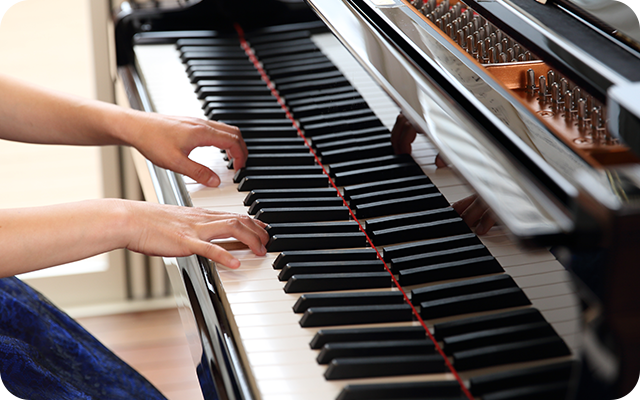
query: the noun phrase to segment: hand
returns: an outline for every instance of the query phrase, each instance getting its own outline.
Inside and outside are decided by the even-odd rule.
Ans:
[[[154,256],[177,257],[198,254],[230,268],[236,268],[240,267],[240,261],[235,258],[227,251],[221,247],[210,242],[210,240],[233,237],[243,242],[256,254],[261,256],[266,254],[265,246],[269,240],[269,236],[264,229],[266,224],[251,217],[233,213],[217,212],[199,208],[170,206],[139,202],[128,201],[124,203],[128,211],[130,238],[126,247],[130,250]]]
[[[485,234],[495,225],[496,221],[489,208],[479,199],[477,195],[471,195],[452,204],[452,206],[460,215],[467,225],[472,228],[475,226],[475,233],[479,235]]]
[[[417,131],[404,115],[400,113],[397,118],[391,133],[391,140],[392,146],[396,154],[411,154],[411,145],[415,139],[417,134]]]
[[[190,152],[197,147],[206,146],[214,146],[227,151],[229,157],[234,159],[234,169],[244,168],[248,152],[238,128],[223,123],[195,118],[162,116],[158,114],[134,112],[133,131],[128,134],[126,141],[138,149],[144,156],[157,165],[185,175],[206,186],[215,187],[220,184],[220,177],[208,168],[189,159]]]

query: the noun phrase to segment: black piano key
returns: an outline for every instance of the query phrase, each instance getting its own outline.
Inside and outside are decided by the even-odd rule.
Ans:
[[[302,38],[310,38],[310,32],[306,30],[295,30],[290,32],[280,33],[276,33],[268,34],[260,33],[253,36],[248,32],[246,37],[248,41],[252,46],[259,45],[263,43],[284,42],[291,40],[294,40]]]
[[[446,283],[413,289],[411,292],[411,300],[414,305],[418,305],[423,302],[467,294],[483,292],[493,290],[517,287],[515,281],[506,273],[497,275]]]
[[[249,208],[248,212],[250,215],[254,215],[260,210],[264,208],[275,208],[298,207],[336,207],[343,206],[343,200],[339,197],[334,197],[304,198],[281,198],[259,199],[255,201]]]
[[[385,133],[361,137],[350,138],[331,141],[317,142],[312,139],[312,146],[320,152],[323,153],[329,151],[348,148],[352,148],[356,146],[363,146],[382,143],[390,144],[390,133],[386,132]]]
[[[329,172],[333,175],[343,172],[351,171],[380,166],[387,166],[404,163],[410,163],[416,165],[414,160],[408,155],[405,154],[401,155],[392,155],[376,157],[370,159],[360,160],[356,160],[329,165]]]
[[[373,260],[369,261],[357,261],[309,262],[288,263],[280,272],[278,276],[279,280],[286,281],[294,275],[311,274],[338,273],[367,272],[381,272],[386,270],[382,261],[378,260]]]
[[[442,357],[438,354],[434,355],[415,355],[393,356],[342,358],[333,359],[326,371],[324,375],[327,380],[367,378],[386,376],[414,375],[445,372],[446,368]]]
[[[237,127],[241,128],[241,131],[248,128],[253,128],[264,129],[265,127],[288,128],[293,126],[290,120],[285,118],[286,119],[245,119],[221,120],[218,122],[223,122],[229,125],[237,126]]]
[[[574,389],[572,384],[568,381],[543,384],[535,384],[528,386],[505,390],[493,393],[486,394],[482,399],[485,400],[536,400],[540,399],[551,400],[565,400],[572,394]]]
[[[275,145],[291,146],[292,145],[304,145],[304,138],[297,136],[296,137],[274,138],[267,138],[269,137],[261,138],[245,138],[244,140],[247,146]]]
[[[434,319],[470,313],[481,312],[509,308],[530,305],[531,303],[525,294],[519,287],[512,288],[500,289],[451,297],[428,301],[420,303],[420,314],[423,319]]]
[[[491,254],[485,246],[481,244],[468,246],[420,254],[392,259],[391,264],[391,269],[395,272],[406,269],[435,264],[454,261],[471,258],[485,256],[490,256]]]
[[[361,118],[367,116],[375,115],[371,109],[368,108],[364,109],[360,109],[344,111],[340,111],[331,113],[326,113],[316,114],[298,119],[303,128],[307,127],[306,126],[325,122],[338,121],[349,119]]]
[[[360,227],[356,221],[329,221],[327,222],[314,222],[292,223],[274,223],[267,226],[266,229],[267,233],[271,236],[283,234],[314,233],[335,233],[356,232],[360,232]]]
[[[266,118],[281,119],[286,118],[286,113],[280,108],[263,108],[241,109],[228,109],[214,108],[207,115],[209,119],[217,120],[240,119],[262,119]]]
[[[282,110],[280,104],[275,101],[265,102],[266,101],[258,102],[234,103],[208,102],[208,104],[205,99],[205,101],[202,105],[206,115],[210,115],[212,111],[224,109],[228,109],[233,108],[241,110],[263,109],[278,110]]]
[[[312,138],[317,135],[327,134],[346,129],[349,130],[354,130],[375,127],[383,125],[375,115],[370,115],[357,118],[329,121],[331,122],[321,122],[314,124],[309,124],[304,127],[305,136]]]
[[[333,78],[344,77],[341,72],[336,69],[330,71],[307,74],[300,73],[291,76],[285,77],[280,78],[273,81],[276,83],[276,87],[293,83],[310,82],[317,80],[321,80]]]
[[[279,46],[272,48],[268,48],[263,50],[253,49],[256,51],[256,55],[267,64],[271,62],[277,62],[274,60],[287,56],[294,55],[298,55],[302,53],[315,53],[320,52],[317,46],[313,42],[309,42],[304,44],[289,46]]]
[[[379,135],[389,135],[390,133],[385,126],[375,126],[375,127],[353,130],[349,130],[336,132],[322,135],[317,135],[312,138],[307,138],[313,148],[316,148],[319,144],[351,139],[362,139]]]
[[[350,98],[346,100],[326,102],[326,103],[317,102],[309,105],[294,107],[290,107],[293,114],[298,119],[322,113],[334,113],[338,111],[346,111],[362,109],[368,107],[368,106],[365,100],[361,98]]]
[[[287,67],[275,69],[273,68],[269,69],[268,74],[271,79],[276,81],[280,78],[295,75],[302,73],[313,72],[325,72],[334,70],[337,68],[330,62],[323,63],[306,65],[295,67]]]
[[[357,146],[348,148],[344,148],[321,152],[321,161],[328,164],[346,161],[347,160],[368,158],[393,154],[394,150],[391,144],[387,142],[383,143],[376,143],[368,145]]]
[[[389,180],[346,186],[343,189],[343,193],[345,198],[349,199],[353,196],[361,195],[369,193],[395,189],[410,186],[432,184],[431,180],[424,174],[418,174]]]
[[[254,79],[259,81],[261,77],[257,71],[245,70],[233,71],[235,70],[219,70],[211,69],[209,70],[204,70],[194,71],[189,75],[191,83],[197,83],[204,80],[221,80],[230,81]]]
[[[399,326],[397,327],[352,328],[336,329],[321,329],[317,331],[310,343],[311,349],[321,349],[326,343],[343,342],[353,342],[364,341],[387,340],[423,339],[427,337],[425,330],[422,326]],[[398,293],[396,292],[382,292],[385,293]]]
[[[230,81],[228,86],[202,86],[197,91],[198,99],[204,99],[209,96],[258,96],[271,94],[270,90],[266,85],[244,86],[234,86],[232,81]]]
[[[278,234],[271,236],[266,247],[269,252],[280,252],[288,250],[312,250],[327,249],[350,248],[364,247],[367,245],[366,236],[361,232],[342,232],[337,233],[313,233],[307,234],[303,233],[295,234]],[[261,216],[257,214],[257,219]]]
[[[409,212],[415,212],[420,210],[447,207],[449,203],[440,192],[436,193],[429,193],[405,197],[395,198],[356,205],[352,207],[355,214],[359,218],[374,218],[398,213],[398,210]]]
[[[324,63],[328,61],[328,58],[322,53],[318,51],[313,52],[303,52],[296,54],[291,54],[286,56],[266,57],[261,57],[260,61],[262,62],[263,66],[267,73],[270,69],[274,69],[304,65],[309,65],[313,64]]]
[[[335,78],[330,78],[318,80],[277,85],[278,92],[286,98],[290,94],[295,93],[306,92],[310,90],[320,90],[344,86],[349,86],[350,82],[344,77],[333,77]]]
[[[274,138],[295,138],[299,137],[298,132],[296,128],[292,126],[274,126],[246,127],[246,126],[241,128],[241,132],[243,139],[263,138],[267,137]]]
[[[453,352],[453,365],[458,371],[462,371],[518,362],[533,361],[543,359],[566,356],[571,354],[570,350],[561,338],[558,335],[554,336],[490,346],[457,352]]]
[[[351,207],[358,205],[393,199],[403,197],[407,197],[425,194],[438,193],[437,187],[430,183],[429,184],[415,185],[407,185],[407,186],[389,189],[372,191],[368,193],[350,196],[349,199]]]
[[[578,361],[567,361],[548,365],[519,369],[512,369],[497,373],[472,377],[469,382],[469,389],[473,395],[478,397],[490,393],[495,392],[544,383],[561,382],[569,380],[578,367]]]
[[[228,64],[232,62],[239,63],[249,63],[249,59],[245,52],[241,49],[238,51],[225,50],[217,51],[194,51],[182,52],[181,56],[181,60],[185,62],[193,60],[202,60],[213,61],[212,63]]]
[[[367,182],[372,182],[379,179],[383,180],[396,178],[403,175],[412,175],[421,172],[421,168],[412,162],[410,163],[406,163],[390,164],[366,168],[334,173],[332,175],[337,186],[344,186]]]
[[[359,96],[358,92],[351,86],[338,86],[340,87],[335,87],[319,90],[318,89],[295,93],[288,94],[285,99],[288,105],[289,102],[296,101],[302,99],[314,99],[319,98],[325,96],[329,96],[341,94],[351,94],[355,96],[357,95]]]
[[[329,187],[329,181],[328,177],[322,174],[318,174],[312,175],[306,174],[304,175],[277,175],[255,176],[247,176],[243,178],[238,187],[238,191],[250,191],[256,189],[263,189],[268,188],[273,189],[296,188],[306,188]]]
[[[457,235],[434,239],[418,241],[396,245],[383,247],[382,252],[383,258],[386,262],[391,263],[393,259],[404,257],[416,254],[426,253],[460,247],[478,245],[482,244],[476,235],[472,233],[465,233],[467,234]],[[365,225],[365,230],[369,233],[366,227],[371,222],[376,220],[368,220]]]
[[[304,98],[297,95],[291,96],[287,96],[287,105],[293,110],[302,107],[311,106],[315,104],[326,104],[334,102],[338,102],[348,100],[356,100],[363,99],[362,97],[355,89],[346,91],[346,89],[342,88],[343,92],[316,96]],[[293,97],[299,97],[297,98],[292,98]]]
[[[406,286],[453,279],[457,279],[504,272],[504,271],[495,258],[489,256],[481,257],[415,268],[400,271],[398,280],[401,286]]]
[[[393,399],[402,400],[467,400],[468,398],[462,395],[459,383],[455,380],[448,380],[444,381],[430,381],[410,382],[394,383],[352,384],[345,386],[339,395],[336,400],[389,400]]]
[[[252,176],[287,175],[310,175],[314,174],[321,175],[326,177],[323,173],[322,167],[318,165],[304,165],[302,166],[252,166],[239,169],[235,174],[233,179],[234,183],[239,183],[246,177]],[[333,193],[335,194],[335,189]]]
[[[460,218],[458,213],[452,208],[448,206],[440,208],[430,209],[424,211],[420,211],[387,216],[376,218],[365,220],[365,229],[368,234],[378,231],[425,223],[441,221]],[[408,253],[410,255],[420,254],[416,250]],[[422,252],[426,253],[427,251]]]
[[[371,231],[369,235],[374,245],[386,245],[418,240],[434,239],[440,237],[447,236],[451,236],[469,233],[470,229],[460,217],[448,219],[393,228]]]
[[[306,45],[313,44],[313,41],[308,37],[303,37],[299,38],[286,40],[285,42],[272,41],[266,42],[252,42],[252,48],[257,51],[260,51],[270,49],[277,49],[284,46],[291,46]]]
[[[184,46],[209,46],[218,45],[222,46],[237,45],[240,49],[240,43],[238,38],[211,37],[207,37],[205,38],[182,38],[177,40],[176,43],[177,47],[180,48]]]
[[[369,324],[380,323],[406,322],[414,320],[411,308],[408,304],[381,304],[379,305],[341,306],[329,307],[312,307],[307,309],[299,322],[301,327],[312,327]],[[340,290],[338,289],[327,289],[330,290]]]
[[[279,153],[298,153],[309,152],[309,149],[304,144],[292,145],[283,145],[279,144],[277,145],[247,145],[248,152],[253,154],[260,153],[264,154]]]
[[[360,342],[330,343],[325,345],[317,356],[317,360],[318,364],[329,364],[333,359],[340,358],[363,357],[393,356],[404,355],[419,355],[434,354],[435,350],[435,345],[431,340],[424,338],[425,339],[403,340],[366,341]]]
[[[315,156],[309,152],[304,153],[270,153],[266,154],[260,153],[255,154],[249,153],[246,160],[246,167],[255,166],[276,166],[289,165],[293,166],[304,165],[315,165]]]
[[[225,59],[227,60],[219,59],[190,59],[182,62],[187,66],[187,70],[194,67],[206,66],[211,65],[211,66],[232,68],[236,67],[240,68],[251,67],[255,68],[251,63],[248,58],[244,59]]]
[[[198,43],[194,43],[188,44],[183,41],[175,44],[182,53],[189,52],[194,52],[201,51],[223,53],[229,52],[230,53],[241,53],[246,54],[244,50],[241,46],[239,41],[232,43],[215,43],[205,44],[202,42]]]
[[[523,309],[481,316],[465,318],[452,321],[439,323],[434,325],[434,336],[437,340],[441,340],[446,337],[495,328],[527,323],[546,321],[541,313],[535,308],[527,308]]]
[[[332,207],[293,207],[271,208],[261,208],[256,214],[255,218],[266,223],[279,222],[302,222],[329,221],[348,220],[350,216],[350,212],[347,206],[336,206]]]
[[[375,249],[369,248],[364,249],[332,250],[297,251],[285,251],[278,255],[273,264],[273,269],[281,269],[288,263],[293,262],[316,261],[337,261],[360,260],[373,260],[377,259],[377,253]]]
[[[256,79],[234,80],[200,80],[196,86],[197,90],[202,87],[219,87],[236,86],[240,87],[264,85],[264,82],[260,78]]]
[[[304,294],[299,297],[293,307],[294,313],[303,313],[308,309],[312,307],[328,307],[345,306],[368,305],[395,304],[404,304],[404,297],[402,293],[398,291],[364,291],[366,292],[328,293]],[[380,340],[378,339],[369,339],[363,338],[364,341],[371,340]],[[424,338],[424,331],[422,331],[422,338]],[[393,340],[386,337],[387,340]],[[341,340],[333,340],[334,342]]]
[[[456,352],[494,345],[531,339],[542,338],[556,335],[556,333],[550,324],[546,322],[535,322],[533,323],[518,325],[493,329],[444,338],[443,343],[443,350],[449,355]]]
[[[287,197],[285,198],[316,197],[335,197],[337,194],[334,188],[310,188],[308,189],[259,189],[251,191],[244,200],[244,205],[247,206],[251,205],[256,199],[278,198]]]
[[[210,64],[196,63],[192,62],[190,66],[187,67],[187,72],[190,77],[197,72],[222,72],[220,73],[229,72],[231,73],[236,72],[249,73],[253,74],[257,73],[254,64],[249,63],[242,65],[218,65]]]
[[[235,96],[231,95],[217,96],[213,96],[215,95],[205,97],[204,100],[205,106],[202,107],[205,108],[206,104],[213,103],[217,103],[224,104],[227,106],[236,106],[241,107],[242,104],[250,103],[254,103],[256,102],[261,103],[278,104],[274,97],[270,94],[266,95],[248,96]]]
[[[284,288],[286,293],[300,293],[324,291],[365,289],[382,288],[391,288],[391,279],[389,274],[386,272],[345,273],[327,274],[314,274],[294,276],[290,278]]]

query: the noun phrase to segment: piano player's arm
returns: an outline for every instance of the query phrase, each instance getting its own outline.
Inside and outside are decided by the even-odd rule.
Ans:
[[[189,159],[188,155],[194,148],[202,146],[213,146],[228,150],[236,168],[244,166],[247,150],[238,128],[216,122],[193,118],[171,117],[127,109],[110,104],[82,98],[41,88],[0,74],[0,93],[11,94],[0,96],[0,138],[30,143],[80,145],[131,145],[157,165],[184,174],[207,186],[219,186],[220,178],[208,168]]]

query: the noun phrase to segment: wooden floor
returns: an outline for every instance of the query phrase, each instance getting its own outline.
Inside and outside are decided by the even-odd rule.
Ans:
[[[187,341],[177,309],[151,311],[95,317],[78,318],[79,323],[95,336],[117,355],[148,379],[153,384],[170,400],[201,400],[202,396],[195,372],[195,367],[190,354]]]

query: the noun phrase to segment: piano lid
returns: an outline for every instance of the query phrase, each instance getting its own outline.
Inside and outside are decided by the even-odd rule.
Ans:
[[[552,19],[558,18],[558,9],[531,1],[467,1],[468,5],[488,20],[507,28],[517,25],[524,30],[520,34],[534,55],[504,63],[504,68],[520,68],[517,77],[525,76],[526,69],[534,69],[536,90],[526,94],[524,78],[511,79],[500,71],[495,55],[465,48],[463,41],[456,41],[454,30],[439,21],[441,14],[425,2],[394,0],[309,0],[311,6],[345,45],[399,105],[410,120],[428,134],[444,155],[490,206],[511,232],[523,241],[549,242],[588,237],[596,238],[595,220],[584,210],[585,193],[610,193],[614,199],[619,192],[612,183],[608,169],[617,168],[616,163],[638,162],[635,156],[606,132],[598,142],[613,153],[584,152],[580,142],[587,136],[582,126],[587,119],[577,106],[590,110],[592,105],[605,106],[608,88],[627,85],[640,73],[640,60],[624,49],[609,48],[619,59],[609,60],[558,34],[550,24],[539,21],[549,12]],[[541,97],[537,77],[552,68],[570,81],[569,88],[586,87],[594,94],[588,101],[578,89],[572,102],[574,109],[565,111],[551,101],[549,91]],[[605,118],[596,113],[589,137],[599,136]],[[555,124],[577,129],[575,136],[563,137],[562,131],[545,120],[558,119]],[[460,3],[455,17],[459,17],[467,6]],[[589,191],[581,187],[588,180]],[[596,33],[601,40],[609,41]]]

